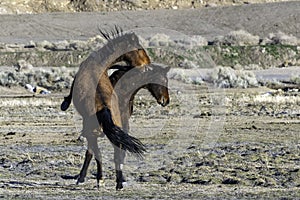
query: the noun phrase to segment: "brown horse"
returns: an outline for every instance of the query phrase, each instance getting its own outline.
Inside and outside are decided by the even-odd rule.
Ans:
[[[132,113],[133,107],[133,102],[135,94],[142,88],[148,89],[152,95],[156,98],[157,102],[163,106],[166,106],[169,102],[169,97],[167,85],[168,85],[167,72],[169,71],[169,67],[162,67],[156,64],[151,64],[146,68],[149,70],[142,72],[136,68],[133,68],[129,71],[123,71],[119,70],[115,72],[111,76],[111,80],[114,86],[114,89],[118,97],[119,101],[119,107],[121,114],[122,125],[123,129],[127,132],[129,131],[129,119]],[[122,163],[120,170],[117,174],[117,188],[123,188],[123,183],[126,182],[124,178],[122,173],[122,169],[125,157],[125,151],[120,151],[118,155]],[[112,79],[114,76],[118,77],[118,81]]]
[[[139,68],[144,65],[150,63],[150,59],[147,54],[145,50],[143,48],[127,52],[120,56],[110,64],[112,65],[119,62],[125,62],[127,65],[128,70],[135,67]],[[114,31],[111,32],[111,34],[101,30],[99,30],[103,37],[109,41],[110,41],[115,37],[119,37],[122,33],[122,29],[116,26]],[[72,98],[72,94],[76,76],[75,76],[71,86],[70,94],[66,97],[64,97],[64,100],[61,105],[61,110],[63,111],[67,110],[71,102]],[[119,64],[118,67],[122,67]],[[116,69],[116,66],[113,68]]]
[[[73,102],[76,109],[83,118],[83,131],[82,135],[87,138],[88,148],[86,152],[84,164],[78,178],[77,183],[83,182],[85,177],[84,170],[90,161],[94,152],[97,164],[97,186],[102,178],[101,158],[97,142],[98,135],[94,134],[101,126],[104,133],[114,146],[114,159],[116,167],[117,177],[117,189],[121,189],[123,180],[122,171],[123,160],[121,154],[122,150],[127,150],[140,158],[146,150],[144,145],[137,139],[127,134],[122,128],[121,116],[118,103],[118,97],[114,91],[108,76],[107,71],[115,62],[125,60],[133,66],[145,66],[151,62],[145,51],[139,43],[138,38],[134,33],[128,33],[109,40],[105,46],[90,55],[86,60],[82,62],[76,76],[73,88]]]
[[[127,114],[129,111],[129,116],[131,116],[133,109],[133,104],[134,98],[136,94],[139,90],[143,88],[148,90],[157,101],[157,103],[163,106],[163,107],[169,104],[169,97],[167,85],[168,81],[167,76],[167,72],[169,71],[170,67],[165,66],[152,63],[148,66],[155,66],[154,70],[150,68],[151,73],[145,73],[143,78],[143,82],[148,84],[143,84],[142,86],[133,92],[128,103],[124,103],[125,98],[127,101],[129,89],[130,84],[136,84],[136,78],[141,78],[137,71],[131,71],[130,73],[131,77],[128,77],[130,75],[127,75],[128,79],[127,83],[123,80],[118,83],[122,86],[122,90],[119,95],[119,104],[122,108],[128,104],[128,110],[126,109]],[[125,73],[134,68],[133,66],[114,65],[109,68],[112,69],[118,69],[112,73],[109,77],[111,83],[114,88],[118,81],[123,77]],[[72,99],[72,95],[75,79],[74,79],[68,96],[63,98],[64,100],[61,105],[61,110],[66,111],[71,103]],[[161,83],[148,83],[150,75],[156,74],[155,81]],[[121,112],[122,116],[125,112]],[[129,81],[131,81],[132,82],[128,84]],[[124,129],[124,124],[123,127]]]
[[[109,78],[112,84],[118,92],[117,93],[119,101],[119,106],[121,115],[122,123],[122,127],[127,133],[129,130],[129,117],[131,116],[133,109],[133,101],[136,93],[142,88],[147,89],[157,101],[160,105],[165,106],[169,103],[169,97],[167,85],[168,85],[167,72],[169,71],[169,67],[163,66],[156,64],[151,64],[148,66],[148,70],[142,73],[140,70],[135,70],[132,66],[128,66],[114,65],[110,68],[114,69],[118,69]],[[90,160],[86,160],[84,164],[81,172],[79,177],[84,178],[86,175],[87,169],[89,165]],[[118,190],[122,188],[125,181],[122,174],[122,171],[118,171],[119,175],[116,177],[119,177],[117,183],[119,183]],[[125,151],[122,151],[120,156],[123,164],[125,157]],[[71,101],[72,97],[72,88],[69,95],[69,96],[65,98],[64,103],[67,99]]]
[[[119,102],[119,107],[121,112],[122,120],[122,126],[125,130],[129,131],[128,118],[132,115],[133,109],[133,104],[134,98],[136,94],[139,90],[143,88],[148,90],[157,101],[157,103],[164,107],[169,104],[168,82],[167,73],[169,71],[170,67],[159,64],[152,63],[147,66],[148,70],[142,73],[135,68],[126,66],[115,65],[110,68],[119,69],[116,71],[109,77],[114,89],[118,96]]]

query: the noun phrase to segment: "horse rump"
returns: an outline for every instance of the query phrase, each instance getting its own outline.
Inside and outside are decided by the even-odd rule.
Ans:
[[[115,125],[112,119],[111,112],[107,107],[104,107],[104,108],[96,113],[97,118],[99,123],[101,123],[103,130],[104,134],[107,136],[111,143],[124,150],[128,150],[131,153],[135,154],[137,157],[142,158],[144,153],[145,151],[146,153],[146,149],[143,143],[138,139],[129,135],[129,134],[125,132],[119,127]]]

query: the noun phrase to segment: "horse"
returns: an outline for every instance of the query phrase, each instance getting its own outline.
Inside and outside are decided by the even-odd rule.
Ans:
[[[115,153],[114,158],[116,169],[117,184],[116,189],[122,189],[122,182],[119,180],[123,180],[122,171],[123,160],[121,154],[122,150],[126,150],[142,158],[146,150],[144,145],[136,138],[131,136],[120,127],[122,127],[121,116],[118,104],[118,98],[109,79],[107,71],[116,61],[124,60],[142,70],[144,69],[144,66],[150,63],[150,59],[140,44],[137,36],[133,33],[126,33],[110,39],[104,46],[97,51],[90,54],[88,58],[81,63],[74,82],[72,96],[74,105],[76,109],[83,118],[83,126],[82,135],[87,138],[88,150],[86,151],[84,164],[81,171],[82,172],[91,159],[94,153],[97,165],[97,187],[99,187],[99,183],[102,178],[102,171],[100,154],[97,142],[97,134],[94,134],[101,126],[104,133],[113,145]],[[77,184],[84,181],[85,174],[81,172],[77,180]]]
[[[124,131],[129,132],[129,119],[132,114],[134,97],[138,91],[142,88],[147,89],[157,101],[160,105],[165,106],[169,104],[168,81],[166,74],[169,70],[169,67],[162,66],[155,64],[151,64],[148,66],[156,66],[144,72],[142,72],[134,67],[130,71],[126,70],[118,70],[113,73],[110,77],[110,81],[111,81],[119,100],[119,107],[121,115],[122,127]],[[125,151],[119,151],[117,156],[122,160],[122,164],[120,166],[120,170],[117,170],[117,185],[116,189],[122,189],[125,182],[126,182],[123,176],[122,169],[124,163],[125,155]],[[91,158],[91,156],[89,160],[85,160],[82,170],[80,173],[79,177],[85,177]],[[102,173],[102,170],[99,171]],[[94,144],[97,145],[97,143]],[[100,181],[103,182],[103,180]]]
[[[169,104],[169,95],[167,86],[168,84],[167,73],[170,68],[166,66],[155,64],[149,64],[148,70],[143,73],[131,66],[113,65],[110,69],[118,69],[111,74],[109,78],[113,86],[117,92],[119,103],[119,107],[121,115],[122,125],[123,130],[127,132],[129,131],[129,118],[132,114],[134,97],[139,90],[143,88],[147,89],[157,101],[157,103],[164,107]],[[80,173],[79,177],[84,178],[86,175],[89,164],[92,157],[89,154],[89,159],[85,161],[82,169]],[[123,188],[124,181],[126,182],[123,176],[122,171],[118,171],[118,177],[117,183],[120,184],[116,187],[119,189]],[[64,101],[72,99],[72,87],[70,93]],[[125,156],[125,151],[122,151],[120,156],[124,162]],[[87,150],[86,154],[90,153]],[[102,173],[102,170],[99,171]],[[122,184],[119,183],[122,182]]]
[[[130,97],[129,102],[125,103],[121,103],[119,96],[119,106],[123,106],[128,104],[128,112],[130,117],[133,111],[133,106],[134,98],[136,94],[139,90],[143,88],[148,90],[157,101],[158,104],[164,107],[169,104],[169,97],[167,85],[168,85],[167,72],[169,71],[170,67],[159,64],[152,63],[148,66],[155,66],[158,68],[151,72],[157,73],[157,78],[160,84],[154,83],[150,83],[146,84],[134,91]],[[134,66],[127,66],[115,64],[109,68],[112,69],[118,69],[112,73],[109,77],[111,83],[114,88],[115,86],[125,73],[134,68]],[[72,95],[75,79],[74,79],[72,83],[70,91],[68,96],[64,97],[64,100],[61,105],[61,110],[66,111],[71,103],[72,99]],[[125,99],[124,91],[128,91],[128,84],[123,83],[126,81],[124,81],[119,83],[127,88],[122,88],[122,94],[121,99]],[[135,85],[136,80],[133,77],[138,78],[137,72],[131,72],[132,77],[128,77]],[[143,77],[144,81],[148,82],[146,78],[148,77]],[[121,112],[121,116],[122,114],[125,112]],[[150,75],[146,73],[145,75]]]
[[[144,145],[137,138],[130,136],[127,132],[122,129],[122,122],[118,102],[118,97],[114,90],[108,76],[107,71],[113,64],[119,61],[125,61],[140,70],[145,71],[145,66],[150,63],[150,59],[143,48],[139,43],[138,38],[134,33],[126,33],[113,38],[109,38],[107,44],[97,51],[92,53],[86,60],[82,62],[77,73],[73,87],[73,91],[72,95],[75,108],[83,118],[83,126],[82,135],[87,138],[88,148],[86,152],[84,164],[77,180],[77,184],[84,181],[84,170],[94,154],[96,159],[97,167],[97,187],[99,187],[99,182],[103,180],[100,153],[97,144],[97,130],[102,127],[103,132],[114,146],[114,158],[116,174],[117,190],[123,188],[123,181],[122,168],[124,160],[123,152],[128,151],[134,154],[141,159],[146,150]]]
[[[167,73],[170,69],[170,67],[160,64],[152,63],[147,66],[148,70],[143,73],[139,73],[141,72],[135,68],[128,66],[115,65],[110,68],[114,69],[118,69],[109,77],[114,89],[118,96],[119,102],[119,108],[121,112],[122,120],[122,126],[124,130],[129,131],[128,119],[132,115],[134,98],[136,94],[139,90],[143,88],[148,90],[152,96],[156,99],[157,103],[164,107],[169,104],[168,82]]]

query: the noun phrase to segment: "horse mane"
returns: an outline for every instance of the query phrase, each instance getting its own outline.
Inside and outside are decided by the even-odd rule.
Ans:
[[[108,41],[110,41],[116,38],[124,35],[123,29],[120,27],[116,25],[115,25],[114,29],[110,30],[112,31],[104,30],[105,29],[101,30],[99,26],[98,29],[99,31],[102,36],[103,37]]]
[[[102,35],[107,41],[107,42],[103,47],[96,51],[92,52],[86,60],[81,63],[79,71],[85,70],[85,68],[90,68],[89,71],[93,71],[92,74],[101,74],[101,72],[105,71],[110,68],[111,65],[121,56],[131,51],[138,49],[143,49],[136,34],[132,32],[124,33],[120,27],[115,26],[115,29],[110,31],[100,30]]]

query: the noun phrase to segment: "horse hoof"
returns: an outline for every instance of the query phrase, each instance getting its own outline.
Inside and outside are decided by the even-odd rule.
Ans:
[[[127,182],[118,182],[116,188],[116,190],[121,190],[125,187],[124,186],[126,187],[127,186]]]
[[[120,183],[117,183],[116,188],[116,190],[122,190],[123,189],[123,185],[121,181]]]
[[[77,186],[79,183],[83,183],[85,181],[84,178],[78,178],[76,184]]]

